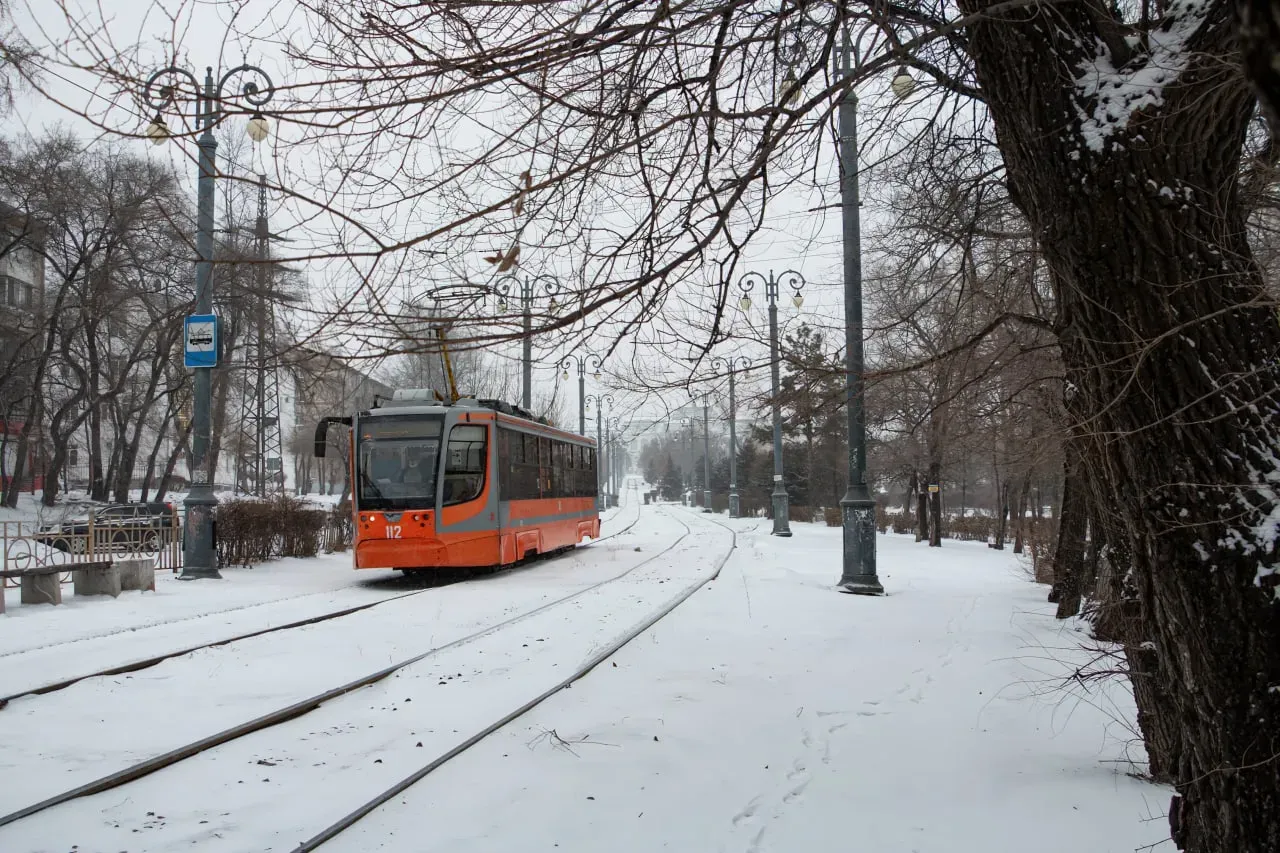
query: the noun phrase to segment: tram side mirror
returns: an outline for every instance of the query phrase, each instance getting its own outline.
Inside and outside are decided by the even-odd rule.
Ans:
[[[352,425],[353,419],[349,416],[330,416],[322,419],[317,426],[314,436],[314,457],[319,458],[325,458],[327,449],[327,434],[329,427],[333,424],[342,424],[348,426]]]

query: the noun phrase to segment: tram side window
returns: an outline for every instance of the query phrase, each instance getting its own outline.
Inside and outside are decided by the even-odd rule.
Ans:
[[[564,497],[579,497],[579,471],[577,471],[577,444],[566,444],[564,446]]]
[[[541,496],[538,482],[539,474],[537,437],[528,434],[500,428],[499,433],[505,438],[505,457],[500,459],[500,499],[506,501],[536,499]],[[503,444],[499,444],[499,451],[503,452]]]
[[[598,496],[598,485],[599,481],[596,469],[596,463],[595,448],[589,448],[583,448],[586,462],[587,475],[589,479],[588,483],[587,494],[592,497]]]
[[[546,438],[538,438],[538,487],[542,497],[556,497],[556,492],[552,487],[552,439]]]
[[[590,478],[587,470],[585,453],[587,449],[579,445],[573,445],[574,470],[574,497],[588,497],[590,493]]]
[[[498,443],[500,482],[500,499],[506,501],[545,498],[594,497],[597,493],[594,452],[591,448],[555,439],[504,429],[499,429]]]
[[[571,495],[568,487],[569,475],[565,452],[569,446],[564,442],[553,440],[551,444],[552,458],[552,493],[554,497],[561,498]]]
[[[447,452],[443,486],[444,490],[442,505],[457,504],[477,499],[483,490],[485,479],[487,436],[487,427],[483,425],[455,425],[450,432]]]

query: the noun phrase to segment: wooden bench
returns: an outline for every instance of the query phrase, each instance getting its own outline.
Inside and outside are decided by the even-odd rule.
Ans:
[[[69,571],[73,574],[77,594],[110,594],[109,589],[112,585],[109,579],[115,566],[111,561],[94,561],[37,567],[13,570],[0,570],[0,578],[17,578],[21,580],[20,603],[25,604],[46,604],[57,605],[62,602],[61,587],[58,576]],[[115,570],[114,593],[119,595],[119,573]],[[4,598],[0,595],[0,613],[4,612]],[[101,587],[104,583],[107,588],[97,592],[89,591]],[[82,593],[82,586],[86,591]]]

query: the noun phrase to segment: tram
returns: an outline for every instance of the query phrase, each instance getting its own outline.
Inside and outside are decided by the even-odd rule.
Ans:
[[[423,569],[500,567],[563,550],[600,535],[596,442],[555,427],[504,401],[461,398],[446,403],[429,389],[402,389],[356,415],[324,417],[316,428],[314,452],[318,458],[326,455],[329,432],[335,425],[348,427],[353,502],[353,566],[357,569]]]

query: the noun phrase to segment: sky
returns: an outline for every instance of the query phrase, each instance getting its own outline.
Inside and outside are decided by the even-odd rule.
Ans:
[[[35,45],[66,44],[75,34],[126,56],[140,67],[160,67],[171,62],[176,44],[178,64],[195,71],[212,64],[222,69],[247,61],[263,67],[279,87],[292,83],[280,36],[300,31],[300,12],[292,2],[272,0],[202,3],[179,0],[17,0],[13,14],[18,27]],[[804,307],[797,312],[784,292],[779,311],[780,335],[806,321],[825,328],[832,346],[842,343],[841,221],[838,208],[816,213],[812,209],[839,199],[834,136],[828,133],[814,155],[816,180],[829,188],[826,197],[801,189],[772,201],[768,226],[747,249],[748,270],[763,273],[797,270],[806,280]],[[81,115],[93,115],[107,126],[129,133],[141,133],[150,117],[142,106],[115,97],[95,76],[61,65],[51,66],[43,81],[46,96],[32,91],[19,97],[12,129],[34,135],[59,122],[88,139],[103,134]],[[706,383],[690,376],[685,354],[651,346],[637,350],[624,345],[605,366],[606,382],[598,384],[588,377],[587,394],[611,391],[619,401],[619,413],[645,419],[660,418],[677,409],[676,420],[687,414],[688,397],[683,389],[648,395],[625,391],[608,374],[632,384],[638,380],[682,382],[692,377],[696,388],[720,391],[712,412],[724,412],[724,377]],[[264,146],[238,145],[232,163],[221,166],[247,175],[263,171],[275,185],[290,173],[291,144],[298,130],[278,120]],[[759,368],[767,367],[767,318],[761,285],[755,286],[751,311],[738,311],[735,295],[731,330],[746,340],[717,350],[717,356],[746,355]],[[299,245],[309,244],[308,231],[327,226],[293,204],[273,208],[272,231],[285,233]],[[168,158],[181,173],[188,174],[194,199],[195,169],[189,139],[156,147],[139,138],[136,145],[150,157]],[[558,338],[552,351],[535,341],[535,389],[556,381],[569,346]],[[302,265],[318,287],[340,284],[351,271],[343,260],[309,261]],[[678,287],[669,311],[695,311],[707,298],[699,283]],[[740,398],[763,388],[769,372],[762,369],[738,380]],[[578,333],[569,343],[582,351],[601,351],[609,341]],[[577,424],[576,371],[572,373],[564,419]],[[489,347],[487,351],[515,368],[519,345]],[[864,163],[875,160],[877,140],[865,141]],[[864,235],[879,213],[863,206]],[[252,40],[231,35],[233,29],[256,34]],[[231,125],[224,135],[241,132]],[[227,120],[244,124],[243,116]]]

